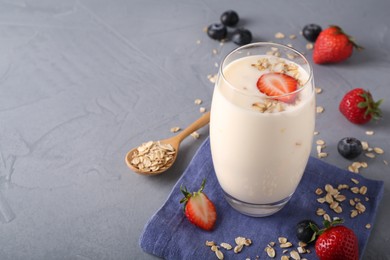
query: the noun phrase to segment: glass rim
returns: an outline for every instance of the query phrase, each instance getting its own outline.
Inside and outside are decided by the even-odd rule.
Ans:
[[[232,56],[235,53],[244,49],[248,49],[258,46],[264,46],[268,45],[274,47],[283,48],[288,50],[299,56],[302,60],[303,59],[308,66],[308,74],[309,76],[305,82],[296,90],[292,92],[280,95],[274,96],[269,96],[264,94],[264,98],[271,99],[280,99],[287,96],[295,95],[300,92],[307,88],[306,85],[311,85],[314,90],[314,84],[308,84],[312,81],[313,75],[313,71],[312,67],[309,62],[303,54],[294,48],[286,45],[277,43],[269,42],[255,42],[238,47],[233,50],[226,55],[222,61],[221,65],[219,67],[219,74],[222,78],[232,89],[246,95],[254,96],[239,89],[229,82],[225,76],[223,72],[223,68],[228,58]],[[292,62],[294,61],[288,60]]]

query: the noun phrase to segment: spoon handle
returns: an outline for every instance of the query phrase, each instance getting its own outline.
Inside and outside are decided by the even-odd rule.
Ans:
[[[209,123],[210,119],[210,112],[206,112],[199,118],[194,122],[186,128],[176,136],[176,137],[179,143],[189,135],[195,131],[203,127],[204,126]]]

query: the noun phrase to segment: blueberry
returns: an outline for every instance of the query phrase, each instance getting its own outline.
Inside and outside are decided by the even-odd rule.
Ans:
[[[338,151],[344,158],[349,159],[353,159],[357,157],[362,153],[363,149],[361,142],[357,139],[353,137],[347,137],[340,140],[337,147]]]
[[[241,29],[237,29],[233,34],[232,37],[232,41],[238,45],[242,45],[249,44],[252,40],[252,35],[250,31],[246,29],[242,28]]]
[[[311,42],[315,42],[319,34],[321,33],[322,29],[319,25],[313,24],[309,24],[305,26],[304,27],[302,33],[305,38],[309,41]]]
[[[209,25],[207,29],[207,33],[210,38],[217,40],[221,40],[225,38],[227,34],[227,30],[225,26],[222,24],[218,23],[214,23],[214,24]]]
[[[220,19],[223,25],[231,27],[234,26],[238,23],[239,19],[239,18],[238,14],[234,11],[232,10],[228,10],[230,11],[226,11],[221,15]]]
[[[314,234],[315,233],[310,226],[310,223],[316,226],[318,225],[313,221],[311,220],[301,220],[296,226],[296,235],[300,242],[301,241],[307,243],[311,241]]]

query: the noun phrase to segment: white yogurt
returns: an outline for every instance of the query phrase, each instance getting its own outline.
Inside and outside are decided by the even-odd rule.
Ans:
[[[283,103],[285,110],[281,112],[262,113],[253,108],[251,104],[262,100],[265,96],[256,88],[256,82],[261,75],[270,71],[268,70],[261,71],[251,65],[261,58],[267,57],[271,59],[276,58],[265,56],[248,56],[234,61],[226,66],[223,70],[223,74],[230,85],[220,76],[216,84],[213,96],[211,111],[210,132],[211,149],[215,171],[219,182],[224,191],[231,196],[246,203],[261,204],[275,203],[289,197],[295,190],[302,176],[310,153],[315,123],[315,94],[311,85],[307,85],[297,95],[296,102],[292,104]],[[306,82],[310,75],[299,66],[300,82]],[[306,84],[312,84],[311,80]]]

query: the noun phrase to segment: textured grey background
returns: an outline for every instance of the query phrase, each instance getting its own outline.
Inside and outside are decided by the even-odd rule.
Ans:
[[[385,181],[385,192],[364,259],[390,259],[388,247],[390,232],[388,221],[390,210],[389,200],[390,170],[383,160],[389,161],[390,61],[390,2],[386,0],[369,1],[359,0],[288,1],[178,0],[167,1],[151,0],[68,0],[0,0],[0,259],[153,259],[139,248],[138,239],[145,223],[162,204],[201,143],[208,135],[208,128],[200,129],[201,139],[195,140],[190,137],[182,144],[178,161],[172,170],[161,176],[150,178],[131,173],[123,162],[126,151],[142,142],[171,136],[169,129],[174,126],[184,127],[199,116],[199,106],[194,105],[194,99],[201,98],[206,109],[210,107],[213,85],[206,76],[217,72],[216,66],[229,51],[236,47],[233,43],[220,44],[208,38],[202,28],[218,20],[221,13],[229,9],[235,9],[242,18],[240,25],[251,30],[256,41],[273,41],[291,43],[311,60],[311,52],[305,49],[306,41],[298,34],[305,24],[316,23],[325,27],[330,24],[338,24],[367,49],[341,64],[322,66],[314,65],[315,82],[324,90],[318,97],[318,105],[325,107],[325,112],[317,117],[318,137],[326,141],[327,162],[346,169],[350,162],[340,157],[336,150],[338,140],[346,136],[354,136],[384,149],[385,154],[374,159],[359,157],[370,165],[360,173],[364,176]],[[337,110],[338,103],[344,93],[355,87],[370,89],[374,97],[388,99],[383,103],[384,120],[357,127],[345,120]],[[280,32],[299,35],[297,39],[276,40],[273,34]],[[365,136],[365,130],[375,130],[375,136]],[[313,144],[313,155],[317,155]]]

